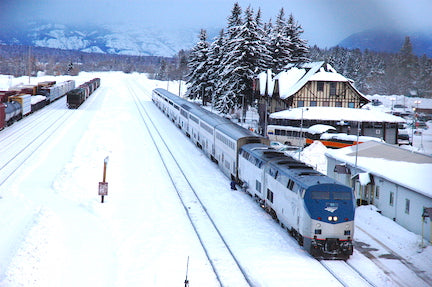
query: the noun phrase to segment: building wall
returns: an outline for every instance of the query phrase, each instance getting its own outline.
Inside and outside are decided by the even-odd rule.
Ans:
[[[430,218],[426,218],[425,222],[422,221],[423,207],[432,207],[432,198],[420,194],[381,177],[373,175],[373,183],[367,185],[362,187],[362,195],[380,210],[383,215],[393,220],[408,230],[421,236],[423,228],[423,235],[426,241],[432,242],[432,224]],[[327,167],[327,175],[353,188],[356,184],[356,198],[358,198],[360,185],[357,181],[351,180],[351,174],[341,174],[334,172],[335,166],[344,163],[332,158],[327,157],[328,166]],[[355,168],[351,166],[347,165],[351,171]],[[409,202],[409,210],[407,210],[407,199]],[[369,190],[369,197],[364,191]],[[390,199],[393,192],[392,204]]]
[[[306,107],[311,106],[325,106],[334,107],[357,108],[361,108],[360,95],[346,82],[330,82],[310,81],[297,92],[293,95],[292,104],[293,108],[304,106]]]

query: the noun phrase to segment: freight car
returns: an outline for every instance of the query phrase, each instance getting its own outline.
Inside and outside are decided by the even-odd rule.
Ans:
[[[295,238],[311,255],[318,258],[347,259],[353,252],[354,219],[355,205],[353,192],[350,187],[343,185],[297,160],[271,148],[267,139],[258,135],[208,111],[165,90],[160,88],[153,90],[152,99],[158,108],[164,112],[171,121],[175,124],[211,159],[216,162],[222,171],[229,177],[240,185]]]
[[[67,101],[67,105],[69,109],[75,109],[79,107],[100,85],[100,78],[95,78],[91,80],[82,84],[77,88],[70,91],[66,93]]]
[[[46,96],[47,105],[54,101],[64,96],[66,93],[75,88],[75,81],[73,80],[69,80],[64,82],[53,84],[55,85],[45,85],[40,87],[39,90],[40,94]]]
[[[67,105],[69,109],[75,109],[77,108],[86,100],[88,91],[87,92],[85,88],[77,88],[70,91],[66,94],[67,100]]]
[[[75,88],[75,80],[69,80],[64,82],[58,83],[55,81],[49,81],[41,82],[36,85],[26,85],[20,84],[12,87],[7,91],[0,91],[0,130],[29,114],[43,108],[47,104],[58,99],[63,96],[69,91]],[[100,80],[94,80],[95,83],[93,88],[99,87]]]

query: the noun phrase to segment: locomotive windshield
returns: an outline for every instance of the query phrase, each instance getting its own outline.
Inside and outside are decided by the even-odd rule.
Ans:
[[[327,191],[312,191],[311,194],[311,199],[320,200],[327,200],[331,199],[338,200],[351,200],[351,194],[350,192],[334,191],[333,192]]]
[[[337,191],[333,192],[333,199],[338,200],[351,200],[352,196],[350,192],[340,192]]]
[[[330,199],[330,192],[316,191],[312,191],[311,193],[311,197],[312,199],[321,200],[325,200]]]

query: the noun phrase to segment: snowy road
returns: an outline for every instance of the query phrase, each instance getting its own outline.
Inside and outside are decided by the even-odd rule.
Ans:
[[[72,115],[61,129],[55,131],[48,142],[34,152],[15,174],[0,185],[0,286],[182,286],[186,272],[186,261],[190,257],[189,274],[190,286],[219,286],[216,277],[163,166],[154,144],[139,118],[139,112],[127,88],[129,80],[135,81],[134,90],[170,147],[204,204],[246,271],[253,279],[254,286],[342,286],[323,266],[301,249],[295,241],[245,194],[230,191],[228,179],[152,104],[149,98],[151,90],[158,85],[165,88],[167,84],[147,80],[144,75],[116,73],[82,74],[75,80],[79,83],[101,76],[101,87],[77,110],[66,110],[65,101],[56,109]],[[349,261],[361,267],[375,286],[391,286],[393,280],[357,251]],[[97,183],[102,180],[103,161],[109,155],[107,174],[109,193],[102,205],[97,194]],[[33,114],[22,121],[0,132],[0,141],[6,140],[8,133],[17,131],[22,123],[36,121],[39,114]],[[18,141],[31,141],[34,136],[31,132],[42,131],[44,124],[27,128],[29,133]],[[9,148],[2,152],[1,159],[14,157],[16,150]]]

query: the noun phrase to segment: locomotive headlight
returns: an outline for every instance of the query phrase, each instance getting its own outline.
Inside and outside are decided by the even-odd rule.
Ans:
[[[336,216],[328,216],[328,221],[334,221],[334,222],[338,221],[338,217]]]

